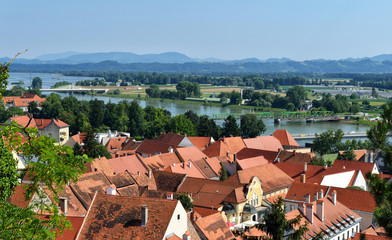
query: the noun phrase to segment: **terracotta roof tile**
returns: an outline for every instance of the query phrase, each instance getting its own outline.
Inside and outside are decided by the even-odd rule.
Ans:
[[[235,238],[233,234],[229,228],[224,221],[222,216],[221,213],[217,213],[195,220],[195,224],[197,227],[203,234],[207,239],[226,240],[230,240],[234,238]]]
[[[104,145],[106,146],[108,151],[113,153],[117,151],[121,150],[122,146],[128,139],[129,138],[123,137],[116,137],[114,138],[110,138],[110,140]]]
[[[133,174],[132,177],[138,185],[140,187],[145,187],[149,189],[150,190],[157,190],[156,180],[154,176],[155,175],[151,173],[151,175],[149,178],[149,173],[141,173],[140,175],[136,174]]]
[[[289,186],[294,180],[285,173],[273,164],[269,163],[264,165],[259,166],[238,171],[239,172],[228,178],[238,178],[240,183],[244,184],[248,184],[252,178],[252,177],[256,176],[260,179],[262,188],[264,193],[274,192],[281,189]]]
[[[283,129],[277,129],[272,135],[280,141],[282,145],[291,146],[300,146],[290,134],[287,130]]]
[[[223,200],[232,203],[241,203],[246,201],[246,199],[244,195],[243,189],[244,188],[240,187],[238,188],[233,189],[233,191]]]
[[[167,153],[169,152],[169,148],[172,147],[174,149],[177,147],[166,143],[161,142],[148,139],[144,139],[143,141],[137,149],[136,152],[146,154],[151,156],[157,154]]]
[[[238,152],[237,155],[237,159],[243,159],[255,157],[262,156],[267,160],[270,162],[273,162],[276,158],[278,155],[278,151],[272,151],[262,150],[249,148],[245,148]]]
[[[201,150],[203,150],[209,145],[211,141],[211,137],[189,137],[187,138],[191,141],[193,145]]]
[[[360,216],[348,208],[338,201],[336,201],[336,205],[333,204],[331,198],[328,196],[321,199],[324,203],[324,214],[325,218],[323,222],[316,216],[316,202],[312,202],[314,211],[313,214],[313,225],[308,221],[306,217],[303,217],[300,224],[302,225],[308,222],[308,227],[309,229],[304,236],[305,238],[309,239],[313,237],[318,233],[324,230],[324,231],[330,227],[334,227],[341,222],[345,222],[344,218],[345,219],[352,217],[357,221],[359,221]],[[297,209],[286,214],[286,218],[290,220],[294,218],[299,214],[304,215]]]
[[[206,160],[202,158],[202,159],[194,161],[193,161],[195,165],[199,166],[198,167],[208,179],[209,178],[219,177],[219,171],[217,172],[215,172],[207,162]]]
[[[31,121],[30,120],[30,118],[26,115],[23,116],[21,116],[11,117],[10,119],[16,122],[22,126],[25,127],[26,127],[28,123],[28,128],[37,128],[37,125],[33,118]],[[29,120],[30,122],[30,124],[29,125]]]
[[[72,230],[68,229],[64,231],[62,236],[60,236],[56,237],[56,240],[66,240],[75,239],[82,225],[84,218],[85,217],[79,217],[65,216],[66,220],[70,221],[72,225]]]
[[[248,158],[240,160],[237,160],[237,162],[239,166],[242,170],[258,166],[266,164],[268,164],[268,160],[267,160],[262,156],[258,156],[256,157]]]
[[[174,235],[167,237],[166,240],[183,240],[181,238],[176,235]]]
[[[93,159],[95,160],[89,165],[91,166],[91,170],[92,172],[97,171],[102,171],[107,175],[113,175],[115,171],[115,170],[106,158],[107,157],[100,157],[100,158]]]
[[[279,151],[279,149],[283,149],[283,147],[279,140],[276,137],[272,136],[258,136],[260,137],[245,139],[243,140],[247,148],[257,149],[261,150],[274,151]]]
[[[237,153],[244,148],[245,148],[244,140],[240,137],[224,137],[215,142],[208,147],[203,151],[207,156],[212,157],[218,157],[230,155],[229,156],[232,160],[234,152],[235,153]]]
[[[123,151],[127,151],[132,150],[136,151],[138,147],[143,143],[141,142],[137,142],[130,138],[126,141],[124,143],[121,150]]]
[[[304,164],[305,162],[309,164],[314,156],[315,156],[314,153],[304,153],[296,152],[296,150],[292,151],[280,151],[280,152],[277,157],[278,157],[280,162],[283,162],[297,164]]]
[[[118,173],[114,175],[110,175],[106,177],[109,178],[110,182],[114,184],[116,188],[119,188],[127,186],[136,184],[135,180],[133,178],[128,171],[123,172],[119,173]]]
[[[148,168],[146,169],[157,170],[162,170],[173,164],[177,164],[182,163],[176,154],[177,153],[163,153],[165,154],[160,154],[145,158],[140,158],[141,162]]]
[[[146,168],[139,159],[137,155],[129,155],[127,156],[109,159],[108,160],[109,163],[112,167],[117,173],[121,173],[127,171],[132,174],[137,174],[138,172],[143,173],[147,172]]]
[[[28,185],[29,184],[21,183],[19,185],[14,188],[14,192],[10,198],[6,200],[9,202],[18,207],[23,208],[28,208],[26,207],[30,204],[31,198],[26,200],[25,195],[26,192],[25,189]]]
[[[358,190],[352,189],[342,188],[323,186],[318,184],[308,183],[293,182],[290,187],[285,198],[285,199],[290,200],[301,201],[305,201],[304,197],[306,194],[310,194],[310,201],[315,201],[315,193],[319,193],[322,189],[324,196],[328,192],[330,193],[335,190],[337,193],[337,200],[352,210],[354,210],[372,213],[376,206],[373,196],[367,191]],[[358,201],[359,198],[362,201]]]
[[[353,151],[355,155],[356,161],[359,161],[365,154],[369,152],[368,150],[353,150]],[[343,151],[339,151],[339,154],[343,154],[345,152]]]
[[[60,120],[56,119],[46,119],[34,118],[35,121],[38,128],[39,129],[43,129],[50,125],[53,122],[56,126],[60,128],[64,127],[68,127],[70,126],[66,123]]]
[[[184,162],[190,160],[197,160],[203,158],[207,158],[207,155],[206,155],[196,147],[185,147],[183,148],[177,148],[176,151],[177,154],[183,163]]]
[[[208,208],[198,207],[195,206],[193,209],[193,211],[197,212],[201,217],[205,217],[216,213],[219,213],[219,211]]]
[[[344,169],[329,167],[325,169],[323,166],[309,165],[307,165],[307,170],[305,174],[306,176],[306,182],[312,183],[316,183],[321,184],[322,181],[325,176],[339,173],[353,171],[351,170]],[[275,165],[292,178],[296,181],[300,181],[300,177],[304,172],[304,166],[303,164],[299,164],[283,163],[282,162],[275,164]]]
[[[368,240],[392,240],[392,238],[387,236],[380,236],[378,235],[376,236],[368,234],[365,234],[365,239]],[[352,238],[350,239],[354,240],[358,240],[362,239],[360,234],[359,233],[355,233],[355,236]]]
[[[157,190],[165,192],[176,192],[176,191],[178,187],[183,181],[186,176],[185,174],[181,174],[168,172],[162,171],[154,171],[153,173],[156,183]]]
[[[89,213],[86,217],[79,234],[79,239],[122,239],[126,236],[127,239],[133,239],[137,240],[146,239],[163,239],[165,233],[174,211],[178,203],[178,200],[168,200],[151,198],[133,197],[129,197],[106,195],[97,194],[93,203],[90,208]],[[148,209],[148,220],[146,226],[141,226],[141,209],[143,205],[147,205]]]
[[[275,203],[275,202],[279,197],[283,199],[286,197],[286,193],[279,193],[281,194],[277,194],[273,196],[266,198],[265,200],[272,204]]]
[[[203,178],[208,178],[198,167],[197,165],[192,162],[194,161],[187,161],[180,164],[178,164],[172,165],[167,167],[164,171],[176,173],[185,174],[190,177]]]
[[[371,163],[355,161],[341,160],[337,160],[339,159],[335,160],[332,166],[332,167],[345,169],[356,170],[361,170],[361,171],[365,178],[367,176],[365,175],[369,172],[373,172],[373,170],[377,169],[377,167],[375,163]]]
[[[133,196],[137,197],[140,196],[140,192],[139,187],[137,184],[132,184],[134,185],[129,185],[124,187],[118,188],[117,187],[117,191],[120,195],[121,196]]]
[[[70,137],[75,141],[75,143],[81,144],[79,145],[83,144],[86,137],[86,133],[79,133],[77,134],[76,134]]]
[[[178,146],[182,140],[187,136],[183,135],[172,133],[169,132],[169,133],[159,135],[156,139],[153,140],[160,142],[161,142],[174,146]]]

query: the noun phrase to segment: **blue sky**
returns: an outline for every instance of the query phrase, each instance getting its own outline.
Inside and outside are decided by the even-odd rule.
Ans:
[[[253,57],[261,59],[286,57],[297,60],[314,59],[338,59],[350,57],[361,57],[392,53],[392,1],[388,0],[367,1],[357,0],[252,0],[199,0],[195,1],[179,0],[146,0],[138,1],[124,0],[106,1],[96,0],[92,1],[78,0],[57,1],[41,0],[20,0],[3,2],[0,18],[3,27],[0,33],[0,57],[6,56],[10,57],[24,49],[29,49],[23,58],[33,58],[43,54],[71,51],[82,52],[105,52],[120,51],[141,54],[174,51],[183,53],[191,57],[200,58],[214,57],[224,59],[239,59]]]

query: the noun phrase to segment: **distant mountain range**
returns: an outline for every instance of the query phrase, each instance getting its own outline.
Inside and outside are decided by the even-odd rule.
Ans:
[[[216,71],[229,72],[315,72],[327,73],[331,72],[388,73],[392,73],[392,54],[384,54],[372,57],[356,58],[350,58],[339,60],[330,60],[320,59],[301,61],[296,61],[286,58],[273,58],[262,60],[255,58],[251,58],[236,60],[225,60],[213,58],[199,59],[193,58],[177,52],[169,52],[157,54],[138,54],[123,52],[89,53],[65,52],[64,53],[50,54],[43,55],[33,59],[28,59],[18,58],[14,61],[12,71],[110,71],[146,71],[169,72],[212,72]],[[8,58],[0,58],[0,62],[5,62],[11,60]]]

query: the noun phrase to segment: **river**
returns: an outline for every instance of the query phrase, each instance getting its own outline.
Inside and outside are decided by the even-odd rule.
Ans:
[[[306,123],[305,121],[297,122],[285,121],[279,124],[274,124],[273,119],[265,119],[264,122],[266,126],[266,130],[265,134],[271,134],[277,129],[286,129],[292,134],[298,134],[321,133],[330,130],[334,130],[341,129],[345,132],[363,132],[370,128],[364,125],[355,125],[347,123],[343,121],[339,122],[322,122]],[[149,105],[156,107],[163,107],[172,113],[172,116],[185,113],[188,110],[192,110],[196,113],[201,114],[211,115],[214,113],[239,113],[243,114],[251,112],[249,111],[251,110],[232,107],[204,106],[205,105],[182,103],[174,103],[168,100],[163,102],[157,101],[137,100],[142,107]],[[35,77],[40,77],[43,82],[43,88],[49,88],[57,82],[60,81],[67,81],[75,84],[78,80],[93,79],[85,77],[80,77],[64,76],[46,73],[15,73],[11,72],[10,75],[9,82],[12,83],[23,81],[22,86],[26,87],[31,85],[31,79]],[[90,100],[95,99],[102,100],[106,103],[110,101],[116,103],[125,100],[131,101],[132,99],[113,98],[97,96],[74,94],[74,96],[80,100]],[[302,146],[306,142],[311,142],[308,140],[298,141]],[[67,94],[58,94],[64,97],[69,95]],[[223,121],[217,121],[220,125]]]

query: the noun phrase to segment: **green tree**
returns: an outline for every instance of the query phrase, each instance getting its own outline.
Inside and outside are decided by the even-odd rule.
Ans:
[[[237,105],[241,104],[241,93],[237,92],[233,90],[230,95],[230,104]]]
[[[168,132],[179,133],[183,135],[185,134],[188,136],[195,136],[196,134],[196,130],[194,124],[184,115],[178,115],[170,119],[170,128],[168,131]]]
[[[296,86],[289,88],[286,94],[288,101],[289,102],[293,103],[296,108],[299,109],[304,102],[307,97],[307,93],[304,87],[298,85],[294,85]]]
[[[31,87],[34,89],[41,89],[42,87],[42,79],[38,77],[34,77],[32,81],[32,83]]]
[[[97,158],[101,156],[105,156],[106,158],[110,159],[111,157],[110,153],[107,151],[106,147],[98,143],[96,139],[96,134],[94,133],[92,128],[91,127],[87,129],[85,138],[84,139],[84,144],[82,148],[84,154],[91,158]]]
[[[31,101],[30,103],[29,101],[28,108],[28,113],[32,114],[34,118],[38,118],[40,114],[40,110],[38,109],[38,105],[35,101]]]
[[[262,120],[257,118],[254,114],[246,114],[241,116],[240,125],[241,132],[241,136],[244,138],[253,138],[258,136],[265,132],[266,128],[266,127]]]
[[[255,227],[267,233],[269,239],[278,240],[282,240],[285,236],[289,239],[302,239],[302,236],[307,232],[308,228],[307,224],[301,226],[301,220],[303,216],[299,215],[292,219],[287,220],[285,216],[284,204],[283,200],[280,196],[272,205],[270,209],[265,213],[264,218],[264,222],[260,224],[255,225]]]
[[[351,106],[351,112],[354,114],[358,113],[361,109],[360,108],[359,104],[357,102],[353,102]]]
[[[144,134],[145,123],[144,116],[145,114],[143,110],[136,101],[132,101],[128,112],[129,121],[128,130],[129,131],[131,136],[143,136]]]
[[[160,98],[161,96],[161,90],[160,90],[158,85],[154,84],[151,84],[150,87],[145,90],[146,93],[149,97],[154,98]]]
[[[199,123],[197,127],[197,136],[201,136],[212,137],[215,139],[217,139],[219,138],[221,129],[216,123],[213,119],[209,119],[208,116],[204,115],[199,118]]]
[[[13,194],[13,190],[18,184],[18,179],[19,175],[17,169],[17,163],[13,158],[12,152],[8,149],[4,143],[3,139],[0,139],[0,200],[4,201],[8,198]]]
[[[310,164],[310,165],[325,166],[331,167],[332,165],[333,164],[329,161],[325,161],[323,158],[319,158],[315,156],[315,157],[312,158]]]
[[[219,174],[219,179],[222,181],[226,180],[228,177],[228,173],[222,162],[220,163],[221,167]]]
[[[340,152],[337,158],[338,159],[343,160],[356,161],[356,156],[352,149],[344,151],[341,155]]]
[[[193,204],[190,198],[187,194],[183,193],[180,193],[177,197],[177,198],[181,203],[185,210],[189,211],[190,210],[193,208]]]
[[[288,103],[286,109],[288,111],[296,111],[296,108],[294,104],[292,103]]]
[[[113,121],[113,129],[115,129],[119,131],[127,131],[127,129],[129,122],[129,118],[126,111],[126,104],[122,102],[121,102],[117,104],[116,104],[114,108],[113,113],[114,117],[112,121]]]
[[[90,101],[90,106],[91,112],[89,116],[90,123],[93,128],[98,128],[102,125],[104,118],[104,102],[100,100],[95,99]]]
[[[229,115],[225,120],[223,124],[222,135],[225,137],[235,136],[239,136],[241,135],[241,131],[239,127],[235,118],[231,115]]]
[[[339,129],[334,132],[331,130],[329,130],[323,133],[319,134],[316,133],[314,138],[312,147],[313,151],[321,155],[327,154],[334,153],[338,152],[339,148],[338,148],[341,143],[342,140],[344,135],[342,130],[340,129]]]

